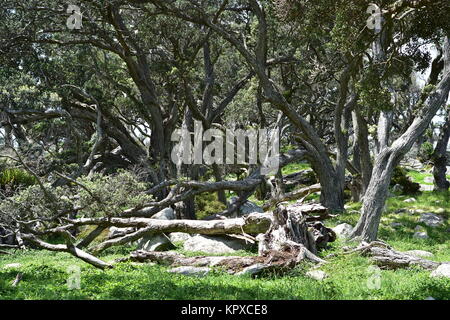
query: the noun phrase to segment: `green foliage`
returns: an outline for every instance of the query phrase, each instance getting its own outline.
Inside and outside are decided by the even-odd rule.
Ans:
[[[27,187],[36,184],[37,180],[34,176],[25,170],[17,168],[8,168],[0,171],[0,186],[3,188],[7,186],[14,188],[23,187]]]
[[[425,142],[421,145],[417,156],[419,160],[423,163],[426,163],[430,161],[434,151],[434,147],[433,146],[429,141]]]
[[[204,219],[203,218],[213,214],[218,213],[226,209],[226,205],[219,201],[217,197],[217,193],[204,193],[195,197],[196,218],[200,219]]]
[[[407,170],[401,167],[397,167],[395,168],[394,169],[393,174],[390,185],[394,186],[398,184],[402,186],[403,188],[403,193],[405,194],[409,194],[418,192],[420,189],[420,184],[412,181],[411,180],[407,175]]]

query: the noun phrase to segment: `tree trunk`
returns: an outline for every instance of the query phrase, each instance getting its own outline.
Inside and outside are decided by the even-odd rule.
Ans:
[[[450,135],[450,109],[448,109],[446,119],[444,124],[443,124],[439,138],[432,156],[432,160],[434,165],[433,171],[434,179],[435,190],[448,190],[450,186],[450,182],[446,180],[447,162],[447,146],[449,141]]]

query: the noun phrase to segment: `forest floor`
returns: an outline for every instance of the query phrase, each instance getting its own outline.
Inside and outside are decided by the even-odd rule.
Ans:
[[[248,276],[239,276],[229,275],[218,270],[200,278],[180,275],[167,272],[167,267],[157,265],[126,262],[117,264],[113,270],[101,271],[67,254],[31,250],[10,255],[0,255],[0,299],[200,299],[395,299],[450,299],[450,278],[431,278],[430,272],[419,268],[392,270],[380,270],[380,286],[367,285],[373,276],[372,264],[369,258],[356,254],[342,255],[342,248],[353,244],[339,240],[330,244],[329,248],[320,253],[329,263],[319,268],[329,276],[321,281],[309,278],[304,274],[314,266],[305,262],[285,275],[271,275],[254,279]],[[449,219],[450,215],[450,194],[444,193],[424,192],[420,195],[414,196],[415,202],[407,203],[403,200],[413,197],[396,195],[388,199],[386,211],[381,220],[379,239],[386,242],[398,251],[417,250],[427,250],[435,255],[429,260],[442,261],[450,261]],[[360,203],[350,203],[346,205],[347,212],[325,223],[331,227],[344,222],[355,226],[359,216]],[[431,228],[419,222],[420,212],[434,212],[445,218],[445,223],[442,227]],[[102,259],[110,261],[128,254],[134,247],[110,248],[102,254]],[[78,266],[81,270],[80,289],[70,290],[67,284],[74,266]],[[430,239],[415,239],[413,235],[418,225],[427,231]],[[24,275],[17,287],[12,287],[11,283],[19,272]],[[421,180],[425,177],[417,173],[413,179]],[[243,252],[239,255],[254,255],[255,252]],[[393,227],[393,222],[402,224]],[[334,253],[335,257],[326,257]]]

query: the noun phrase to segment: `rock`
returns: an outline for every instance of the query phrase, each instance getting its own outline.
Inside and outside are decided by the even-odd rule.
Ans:
[[[431,273],[431,277],[443,277],[450,278],[450,263],[443,263],[436,269]]]
[[[307,272],[306,271],[306,276],[310,277],[311,278],[316,280],[321,281],[328,277],[328,274],[323,271],[319,270],[312,270]]]
[[[155,235],[145,236],[138,241],[137,245],[137,249],[141,250],[152,251],[163,251],[168,250],[176,248],[175,247],[168,237],[164,233]],[[176,219],[175,211],[171,208],[165,208],[152,216],[151,219],[166,220],[172,220]]]
[[[394,214],[395,213],[397,214],[402,213],[406,213],[409,211],[407,209],[403,208],[395,210]]]
[[[111,227],[109,228],[108,239],[111,239],[123,236],[128,233],[133,232],[135,229],[131,227],[129,228],[123,228]]]
[[[242,204],[238,211],[240,212],[236,212],[231,216],[229,217],[233,218],[238,217],[245,216],[251,213],[257,212],[259,213],[263,213],[264,211],[261,207],[252,202],[248,200],[243,204]],[[239,197],[232,197],[230,200],[230,204],[232,204],[236,202],[238,198]]]
[[[21,267],[23,265],[20,263],[12,263],[10,264],[4,265],[4,267],[2,268],[7,269],[16,269]]]
[[[191,238],[193,236],[187,233],[179,232],[173,232],[169,234],[169,238],[171,242],[184,242]]]
[[[258,263],[256,264],[255,264],[245,268],[241,271],[235,274],[236,275],[240,276],[241,275],[250,275],[252,276],[261,272],[261,270],[262,270],[268,266],[267,264]]]
[[[206,267],[201,267],[185,266],[181,266],[179,267],[173,268],[167,271],[172,273],[176,273],[188,276],[195,276],[202,277],[208,274],[211,270],[210,268]]]
[[[422,239],[428,239],[429,237],[427,233],[428,232],[416,232],[415,234],[414,232],[413,238]]]
[[[434,186],[432,185],[420,184],[420,189],[418,190],[423,191],[432,191],[434,190]]]
[[[421,258],[426,258],[435,256],[433,254],[433,253],[427,251],[419,250],[410,250],[403,253],[416,257]]]
[[[404,226],[402,223],[396,222],[394,222],[390,224],[391,227],[396,228],[400,228]]]
[[[233,239],[229,237],[223,236],[211,236],[197,235],[190,238],[184,242],[184,250],[194,252],[201,252],[217,254],[232,253],[238,250],[243,250],[249,248],[250,245],[243,240],[239,239]]]
[[[444,223],[444,219],[441,217],[435,214],[431,213],[422,213],[420,217],[419,222],[421,222],[430,227],[436,227],[440,226]]]
[[[403,192],[404,188],[399,184],[397,184],[392,187],[392,192],[400,193]]]
[[[433,176],[427,176],[424,178],[424,182],[427,183],[434,183],[434,180]]]
[[[424,299],[425,300],[436,300],[436,299],[430,296]]]
[[[151,219],[168,220],[172,220],[176,219],[176,216],[174,210],[171,208],[165,208],[152,216]]]
[[[141,250],[152,251],[164,251],[176,248],[165,234],[159,234],[152,236],[148,237],[144,237],[139,240],[137,245],[137,249]]]
[[[412,203],[418,201],[414,198],[409,198],[405,200],[402,202],[408,203]]]
[[[353,227],[349,224],[345,223],[343,223],[331,229],[337,234],[338,238],[348,238],[353,231]]]

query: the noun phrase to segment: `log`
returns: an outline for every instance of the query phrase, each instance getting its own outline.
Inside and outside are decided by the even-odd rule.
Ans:
[[[314,184],[314,185],[290,192],[280,195],[275,198],[272,198],[267,202],[262,207],[264,211],[268,210],[271,207],[281,202],[288,201],[296,200],[302,198],[303,198],[315,192],[317,192],[321,190],[321,188],[320,184]]]
[[[396,251],[386,244],[380,241],[374,241],[369,243],[362,242],[360,246],[346,253],[350,253],[359,252],[364,255],[370,256],[373,261],[381,268],[386,269],[390,269],[407,268],[413,266],[419,266],[425,269],[429,270],[433,270],[437,268],[441,263],[433,261],[412,256],[405,253],[400,252]]]

